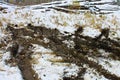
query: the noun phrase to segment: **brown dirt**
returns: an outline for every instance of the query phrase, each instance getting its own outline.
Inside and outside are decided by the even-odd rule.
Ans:
[[[100,35],[95,38],[93,38],[86,36],[81,35],[82,30],[83,32],[83,27],[79,27],[75,34],[74,34],[68,35],[66,36],[62,34],[56,29],[50,29],[46,28],[43,26],[33,26],[30,24],[28,24],[27,28],[14,29],[16,28],[13,28],[18,26],[16,25],[8,25],[7,29],[6,29],[11,35],[12,40],[10,41],[5,41],[9,43],[9,42],[12,43],[12,48],[11,46],[9,50],[11,53],[11,59],[5,62],[13,64],[13,66],[17,65],[21,71],[22,76],[24,80],[41,80],[38,78],[38,74],[33,70],[31,60],[31,56],[33,52],[28,48],[32,47],[31,44],[37,44],[41,45],[46,48],[53,50],[56,55],[63,57],[64,61],[65,62],[74,63],[79,66],[82,67],[79,72],[77,77],[71,76],[73,77],[63,77],[63,80],[84,80],[83,77],[86,71],[86,68],[83,67],[84,64],[88,65],[88,67],[93,69],[101,75],[102,75],[108,79],[113,80],[120,80],[120,77],[119,77],[103,68],[102,65],[100,65],[97,63],[88,59],[88,56],[93,57],[103,57],[99,51],[97,50],[101,49],[107,52],[113,53],[109,55],[108,54],[107,58],[111,58],[113,59],[120,60],[120,53],[119,55],[120,49],[120,41],[115,41],[108,38],[109,34],[109,29],[103,29]],[[87,8],[83,6],[84,7],[77,6],[71,7],[73,6],[58,6],[64,8],[71,9],[70,11],[65,9],[55,8],[52,9],[68,13],[77,13],[71,10],[73,9],[82,9],[87,10]],[[51,1],[51,0],[41,0],[36,1],[30,0],[26,0],[23,2],[19,3],[15,3],[13,4],[21,5],[25,5],[38,4]],[[74,48],[67,47],[67,45],[62,42],[65,40],[67,40],[74,41],[75,45]],[[49,43],[45,43],[43,39],[46,38],[50,40],[50,42]],[[7,44],[3,43],[1,45],[0,43],[0,48],[4,46],[7,46]],[[33,37],[29,39],[25,39],[24,36],[28,36]],[[22,49],[19,53],[18,51],[20,46],[21,46],[25,49]],[[106,38],[102,39],[103,35]],[[72,38],[73,35],[76,37],[74,38]],[[0,7],[0,10],[4,9]],[[36,35],[38,36],[33,36]],[[89,54],[90,53],[92,54]]]
[[[120,77],[118,77],[115,75],[104,69],[102,66],[95,62],[90,60],[86,57],[91,49],[92,53],[92,56],[96,56],[98,52],[98,49],[103,49],[110,52],[114,55],[119,57],[119,56],[118,52],[120,51],[120,47],[119,42],[117,42],[113,40],[107,39],[108,32],[106,29],[106,33],[104,30],[103,33],[99,36],[105,36],[106,38],[106,39],[96,38],[92,38],[80,35],[81,31],[82,33],[82,29],[81,27],[75,32],[76,33],[71,35],[65,36],[58,31],[59,30],[53,29],[48,29],[44,27],[36,27],[29,24],[30,25],[26,28],[18,29],[12,28],[15,26],[8,26],[7,30],[11,32],[13,40],[14,43],[18,43],[24,47],[24,52],[20,52],[22,53],[16,58],[18,59],[17,62],[20,69],[25,80],[26,80],[30,79],[27,77],[32,75],[33,80],[37,80],[39,78],[34,78],[33,75],[36,75],[34,71],[32,70],[30,60],[30,56],[31,52],[27,52],[29,51],[29,46],[31,46],[31,44],[38,44],[43,46],[47,48],[49,48],[55,52],[58,56],[62,56],[65,62],[73,63],[77,64],[77,65],[82,67],[83,64],[86,64],[91,68],[95,69],[100,75],[104,75],[107,78],[113,80],[120,80]],[[83,75],[85,71],[84,68],[81,70],[80,71],[79,76],[75,78],[74,77],[68,78],[65,77],[62,79],[67,80],[78,80],[83,79],[82,76]],[[62,42],[64,40],[73,40],[75,43],[76,44],[74,48],[71,48],[67,47],[67,45]],[[33,38],[31,39],[25,39],[19,36],[30,36]],[[44,43],[43,38],[46,38],[50,40],[50,42],[48,43]],[[71,38],[72,35],[75,35],[75,39]],[[27,74],[25,73],[29,71],[30,74]],[[26,57],[22,57],[23,55],[27,55]],[[16,52],[16,50],[14,50],[11,52]],[[37,36],[32,35],[34,34],[37,34]],[[108,48],[110,49],[112,50],[108,50]],[[16,57],[16,56],[17,55],[13,56]],[[28,69],[26,68],[29,67]],[[29,53],[29,55],[27,54]],[[24,33],[25,32],[27,33]],[[17,49],[17,46],[16,47]]]
[[[30,59],[26,58],[21,58],[21,55],[19,59],[17,62],[18,66],[22,73],[23,79],[26,80],[40,80],[38,77],[38,76],[32,68],[30,61]]]
[[[31,59],[31,56],[29,56],[33,53],[28,51],[30,50],[26,49],[23,45],[24,49],[19,53],[18,51],[19,47],[18,43],[14,42],[16,43],[13,43],[12,47],[10,47],[11,56],[10,63],[12,64],[13,62],[18,66],[21,71],[22,76],[24,80],[40,80],[38,77],[38,76],[32,68],[31,61],[30,63]],[[13,66],[15,66],[15,65],[11,65]]]
[[[10,3],[18,5],[33,5],[38,4],[45,3],[53,1],[56,1],[54,0],[23,0],[22,2],[18,1],[19,2],[14,1],[10,1]]]

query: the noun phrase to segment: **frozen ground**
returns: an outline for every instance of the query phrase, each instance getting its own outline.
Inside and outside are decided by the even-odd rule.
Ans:
[[[68,1],[60,1],[44,4],[38,5],[26,6],[22,7],[14,5],[0,3],[0,8],[2,7],[7,8],[7,9],[0,11],[0,37],[1,43],[6,41],[3,40],[8,36],[10,35],[5,30],[8,24],[14,25],[18,25],[18,26],[14,28],[21,28],[25,27],[29,24],[31,24],[35,26],[44,26],[47,28],[53,29],[57,29],[62,33],[66,35],[66,31],[70,34],[74,34],[77,29],[82,25],[83,29],[82,35],[87,36],[94,38],[99,35],[101,34],[101,30],[107,28],[109,28],[109,35],[108,37],[113,40],[117,40],[120,39],[120,18],[119,14],[120,12],[119,8],[120,8],[118,5],[105,4],[99,5],[95,5],[103,11],[100,12],[113,12],[109,14],[91,14],[90,12],[86,12],[82,13],[81,12],[76,10],[77,14],[66,13],[61,11],[54,10],[53,8],[48,8],[50,7],[54,7],[68,5],[75,3],[70,0],[66,0]],[[43,46],[33,44],[35,48],[33,49],[34,53],[32,56],[33,60],[32,64],[33,68],[36,72],[41,80],[62,80],[64,76],[65,77],[77,76],[80,67],[75,64],[67,63],[66,63],[62,61],[62,57],[59,56],[59,57],[52,53],[52,50],[45,49]],[[1,47],[0,54],[0,80],[23,80],[21,74],[21,73],[18,67],[12,67],[9,65],[5,64],[5,59],[9,59],[10,53],[6,51],[6,47]],[[104,67],[105,69],[119,77],[120,77],[120,61],[107,58],[94,58],[90,57],[90,60],[96,62]],[[108,79],[96,72],[94,69],[90,68],[86,65],[83,67],[88,68],[86,72],[83,76],[84,80],[108,80]],[[79,5],[85,5],[89,7],[91,5],[90,4],[97,3],[111,2],[115,0],[101,0],[103,1],[94,2],[90,2],[89,5],[87,3],[89,2],[80,2]],[[94,7],[93,7],[89,9],[94,12],[95,11],[96,13],[96,8],[94,11]],[[100,52],[104,54],[102,55],[106,55],[106,52],[102,51]],[[64,72],[68,72],[65,75]],[[55,4],[55,3],[59,3],[60,4]],[[49,4],[51,5],[46,5]]]

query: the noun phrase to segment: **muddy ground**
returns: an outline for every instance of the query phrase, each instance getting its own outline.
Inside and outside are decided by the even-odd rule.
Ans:
[[[31,63],[30,63],[32,52],[33,51],[29,50],[29,47],[32,47],[32,44],[38,44],[43,46],[46,48],[53,50],[58,56],[62,56],[65,62],[74,63],[81,67],[84,65],[82,64],[87,64],[90,68],[94,68],[99,74],[104,75],[107,79],[114,80],[120,80],[120,77],[117,76],[104,69],[102,66],[95,62],[90,60],[87,58],[88,56],[95,57],[105,57],[101,55],[98,50],[101,49],[112,53],[112,55],[107,56],[113,58],[111,59],[115,59],[119,60],[120,58],[120,53],[119,55],[120,50],[120,46],[119,42],[112,40],[108,38],[109,32],[108,34],[109,30],[107,29],[103,29],[101,35],[97,36],[99,37],[93,38],[80,35],[83,30],[82,27],[78,28],[78,30],[73,34],[66,36],[62,34],[56,29],[48,29],[43,26],[38,26],[40,27],[34,26],[33,26],[30,24],[29,23],[27,28],[15,29],[14,26],[10,26],[10,25],[7,27],[7,31],[14,35],[10,36],[12,37],[12,41],[13,45],[14,46],[10,47],[11,57],[11,61],[13,61],[13,59],[20,69],[22,73],[24,80],[39,80],[38,77],[38,76],[35,72],[31,67]],[[80,72],[79,71],[78,77],[70,78],[69,76],[68,78],[64,77],[63,80],[83,80],[82,76],[86,70],[84,67]],[[74,41],[75,45],[74,48],[67,47],[67,45],[62,42],[65,40],[70,40]],[[18,53],[19,46],[25,47],[24,48],[21,52]],[[50,42],[49,43],[45,43],[43,39],[46,38],[50,40]],[[28,39],[24,39],[23,36],[29,36],[33,38]],[[105,36],[104,40],[100,37]],[[71,38],[74,34],[75,38]],[[38,36],[33,36],[36,35]],[[88,54],[91,53],[93,54]],[[27,74],[28,73],[30,74]]]
[[[104,29],[101,30],[101,34],[100,35],[93,38],[86,36],[81,35],[82,31],[83,33],[83,28],[84,27],[80,26],[79,27],[74,34],[70,34],[66,32],[67,35],[62,34],[59,30],[55,29],[49,29],[44,26],[33,26],[32,24],[28,24],[27,27],[23,28],[15,28],[18,27],[16,23],[16,25],[9,24],[6,29],[6,30],[10,35],[11,33],[11,40],[9,40],[4,43],[0,44],[1,47],[6,46],[7,46],[6,42],[7,43],[11,43],[12,46],[7,49],[11,54],[11,59],[6,61],[7,64],[11,64],[11,66],[15,66],[17,65],[21,71],[22,76],[24,80],[40,80],[40,78],[38,78],[38,74],[32,69],[32,64],[31,62],[32,58],[31,58],[33,51],[29,48],[33,47],[32,44],[36,44],[41,45],[46,48],[49,49],[51,49],[57,56],[61,56],[63,58],[64,62],[74,63],[78,66],[83,67],[79,72],[77,77],[63,77],[63,80],[84,80],[83,77],[84,73],[85,75],[86,70],[87,69],[82,66],[85,64],[89,66],[89,68],[92,68],[101,75],[110,80],[120,80],[120,77],[119,77],[105,69],[100,65],[96,62],[92,61],[93,60],[88,59],[88,57],[97,58],[101,58],[99,57],[106,58],[110,58],[114,60],[120,60],[120,53],[119,55],[120,49],[120,40],[113,40],[108,37],[109,35],[109,30],[108,28]],[[103,56],[99,51],[99,49],[101,49],[107,52],[113,53],[107,56]],[[74,42],[75,46],[71,47],[64,43],[65,40]],[[31,4],[35,4],[31,2],[26,2],[23,4],[22,2],[22,5]],[[48,43],[44,42],[44,38],[48,39],[49,41]],[[20,47],[22,47],[24,48],[20,51],[18,51]],[[32,37],[26,39],[25,36],[27,36]],[[70,13],[67,11],[63,11],[65,10],[61,11],[63,12]],[[54,8],[52,8],[60,11],[62,10]],[[45,0],[47,1],[49,0]],[[83,9],[85,9],[84,7]],[[74,35],[74,39],[73,37]],[[103,37],[105,38],[102,38]]]

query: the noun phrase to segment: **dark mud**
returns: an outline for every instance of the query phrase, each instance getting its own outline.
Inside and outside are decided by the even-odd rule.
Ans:
[[[27,28],[15,29],[14,27],[16,26],[8,26],[7,29],[12,35],[13,48],[11,50],[12,55],[16,60],[17,64],[19,67],[22,73],[23,78],[26,80],[38,80],[38,78],[37,74],[33,70],[30,63],[31,57],[30,57],[32,53],[30,49],[29,49],[31,46],[31,44],[38,44],[50,49],[54,51],[58,56],[62,56],[65,62],[74,63],[81,67],[83,67],[84,68],[79,70],[81,71],[79,72],[77,77],[64,77],[63,80],[83,80],[83,76],[86,70],[83,66],[84,64],[88,65],[88,67],[95,69],[100,75],[104,75],[107,78],[113,80],[120,80],[120,77],[117,76],[104,69],[102,66],[95,62],[88,59],[87,57],[87,55],[88,57],[90,52],[92,54],[89,56],[95,57],[102,54],[97,50],[102,49],[108,52],[111,52],[115,59],[119,59],[120,57],[120,53],[119,55],[120,50],[120,46],[119,41],[115,41],[108,38],[109,34],[109,30],[107,29],[102,31],[102,34],[95,38],[88,37],[86,36],[82,36],[81,34],[83,30],[81,27],[73,34],[66,36],[62,34],[56,29],[48,29],[43,26],[32,26],[30,23]],[[74,41],[75,45],[74,48],[71,48],[67,46],[67,45],[62,42],[65,40],[70,40]],[[20,52],[17,51],[20,45],[25,48]],[[49,40],[48,44],[44,42],[44,38],[50,39]],[[28,36],[33,37],[27,39],[22,36]],[[75,36],[75,38],[72,38],[72,36]],[[103,35],[106,38],[102,38]],[[19,45],[15,45],[13,44],[19,44]],[[28,73],[30,74],[25,74]],[[32,76],[35,75],[37,76]],[[112,56],[111,57],[112,59]]]
[[[22,76],[24,80],[41,80],[38,78],[38,74],[36,74],[36,73],[32,68],[31,60],[32,60],[31,56],[29,56],[33,53],[28,49],[30,48],[26,45],[27,46],[23,45],[19,45],[19,43],[15,42],[15,44],[14,42],[10,48],[9,48],[11,55],[11,59],[10,60],[11,62],[9,63],[12,63],[12,61],[16,64],[14,65],[10,65],[12,66],[16,66],[17,65],[21,72]],[[19,47],[21,46],[25,48],[23,49],[19,52]],[[21,43],[23,44],[22,41]]]
[[[7,46],[8,43],[10,43],[13,45],[6,50],[9,50],[11,53],[11,59],[5,62],[8,64],[11,64],[11,66],[18,66],[21,71],[22,76],[24,80],[41,80],[38,78],[38,74],[32,69],[32,65],[31,60],[32,60],[31,56],[33,52],[31,51],[32,45],[32,44],[36,44],[41,45],[46,48],[53,50],[56,55],[59,56],[63,57],[64,61],[65,62],[74,63],[83,68],[80,68],[79,72],[77,77],[72,76],[70,77],[63,77],[63,80],[84,80],[84,78],[83,77],[87,69],[83,67],[84,64],[93,69],[101,75],[102,75],[108,79],[111,80],[120,80],[120,77],[119,77],[103,68],[102,65],[100,65],[96,62],[89,60],[88,57],[99,58],[99,57],[106,58],[111,58],[116,60],[120,60],[120,40],[116,41],[109,38],[109,29],[103,29],[100,35],[95,38],[93,38],[86,36],[81,35],[83,28],[81,27],[79,27],[75,34],[68,35],[66,36],[62,34],[56,29],[50,29],[46,28],[43,26],[33,26],[30,24],[25,28],[20,28],[16,29],[15,27],[19,27],[16,25],[10,25],[10,23],[6,29],[11,35],[12,40],[6,41],[0,44],[0,48]],[[81,6],[67,5],[67,6],[49,7],[58,11],[59,11],[67,13],[76,13],[78,12],[74,10],[89,10],[89,7]],[[21,5],[26,5],[37,4],[50,1],[52,0],[42,0],[38,2],[36,2],[32,0],[24,0],[25,2],[18,3],[14,3],[14,4]],[[72,41],[73,41],[75,45],[73,48],[69,47],[68,46],[68,45],[64,43],[65,40]],[[102,55],[99,51],[100,48],[106,52],[110,52],[111,54],[107,56],[108,57]],[[91,4],[92,6],[90,7],[93,7],[98,10],[99,13],[101,9],[99,9],[93,5],[112,4],[110,3],[94,3],[96,4]],[[50,39],[49,40],[49,42],[47,44],[44,40],[44,38]],[[4,10],[5,8],[0,7],[0,11]],[[99,0],[87,0],[90,1],[101,1]],[[24,37],[28,36],[31,38],[26,38]],[[20,47],[23,47],[22,51],[21,49],[20,51]],[[56,4],[62,4],[60,3],[53,3]],[[44,4],[47,5],[52,5],[50,4]],[[75,36],[75,38],[71,37],[74,36]],[[65,32],[66,34],[68,33],[66,32]]]

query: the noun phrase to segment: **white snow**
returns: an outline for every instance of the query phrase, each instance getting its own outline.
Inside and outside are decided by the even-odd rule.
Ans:
[[[94,38],[100,35],[101,33],[99,29],[89,28],[91,27],[85,27],[83,32],[82,35],[92,37]]]
[[[114,74],[120,77],[120,61],[116,60],[108,59],[99,58],[98,60],[100,65],[102,65],[105,69]]]
[[[102,18],[101,15],[96,15],[88,13],[72,14],[60,12],[52,9],[46,9],[48,8],[42,9],[33,9],[33,7],[37,7],[36,5],[31,7],[30,6],[23,8],[18,7],[14,7],[14,11],[9,12],[5,14],[3,13],[0,14],[0,20],[3,26],[6,27],[7,25],[7,23],[12,24],[16,24],[20,27],[24,27],[27,26],[28,23],[30,23],[35,26],[45,26],[45,27],[54,29],[54,28],[58,29],[61,33],[67,32],[74,33],[79,26],[83,26],[84,28],[84,30],[83,34],[86,35],[94,37],[100,34],[101,29],[104,28],[110,28],[110,35],[109,37],[113,39],[117,37],[120,37],[120,33],[119,32],[120,28],[119,24],[120,25],[119,11],[115,12],[116,13],[106,15],[102,15]],[[104,8],[108,9],[106,4],[104,7]],[[78,25],[76,28],[76,24]],[[48,10],[50,11],[45,11]],[[114,36],[113,34],[114,32]],[[91,30],[88,30],[89,29]],[[119,31],[116,31],[117,30]]]
[[[17,66],[13,67],[10,66],[5,64],[5,60],[9,59],[10,53],[8,52],[4,53],[0,53],[0,57],[1,55],[0,60],[0,79],[3,80],[23,80],[21,74],[21,73]]]
[[[66,32],[73,33],[80,27],[83,27],[83,30],[82,35],[87,36],[93,37],[93,38],[101,34],[101,30],[105,28],[109,28],[110,29],[109,38],[114,39],[120,38],[120,18],[119,13],[120,15],[120,10],[116,11],[114,11],[114,13],[102,15],[99,15],[91,14],[88,12],[76,14],[66,13],[58,11],[52,9],[48,9],[48,7],[55,6],[57,6],[58,5],[53,3],[57,3],[57,1],[55,2],[47,3],[52,5],[46,5],[46,3],[42,4],[38,5],[26,6],[22,7],[18,7],[14,5],[4,4],[1,3],[0,6],[7,8],[5,11],[6,13],[3,11],[0,12],[0,40],[4,38],[6,35],[3,29],[7,27],[7,24],[17,24],[18,26],[18,28],[25,27],[30,23],[35,26],[42,26],[53,29],[57,29],[62,33]],[[61,62],[63,61],[61,57],[57,56],[50,50],[43,47],[39,45],[34,45],[35,47],[33,51],[34,51],[33,60],[33,67],[39,75],[39,79],[40,78],[43,80],[58,80],[65,76],[77,76],[78,70],[79,72],[79,67],[74,64],[65,63]],[[22,78],[19,70],[18,67],[9,67],[11,66],[5,64],[4,60],[9,58],[9,52],[7,52],[3,54],[0,53],[0,79],[3,80],[23,80]],[[105,69],[118,76],[120,76],[120,62],[118,61],[106,59],[101,59],[95,60],[97,59],[88,58],[90,59],[97,62],[102,65]],[[84,77],[84,80],[108,80],[102,76],[101,76],[92,69],[89,69],[88,67],[87,71],[83,77]],[[104,5],[95,5],[101,9],[108,9],[108,10],[112,8],[114,10],[119,9],[119,6],[106,4]],[[62,1],[62,4],[57,4],[60,5],[69,5],[74,3],[70,1],[72,0],[65,0],[67,1]],[[95,2],[97,3],[112,2],[115,0],[101,0],[103,1]],[[80,2],[79,5],[83,5],[90,6],[90,4],[93,4],[93,2],[87,2],[87,4]],[[68,41],[64,41],[68,46],[72,46],[70,45],[69,45]],[[44,39],[46,43],[50,41],[48,39]],[[44,9],[36,9],[36,8],[44,7]],[[70,41],[69,42],[74,45],[75,44]],[[108,64],[105,63],[107,62]]]
[[[88,57],[88,59],[97,63],[98,63],[98,64],[103,66],[103,68],[107,70],[113,74],[118,75],[116,76],[120,77],[120,69],[119,71],[120,67],[120,61],[119,60],[115,60],[108,58],[109,59],[105,58],[96,58]],[[111,53],[104,52],[104,54],[109,54]],[[102,50],[102,52],[103,52],[103,51]]]
[[[87,71],[84,76],[83,75],[84,80],[109,80],[107,79],[102,75],[100,75],[96,72],[95,71],[95,70],[88,68],[87,67]]]
[[[34,46],[36,46],[34,50],[35,51],[33,57],[33,64],[34,62],[33,66],[34,70],[39,74],[39,78],[42,80],[62,80],[62,78],[66,76],[67,77],[73,76],[77,76],[78,70],[79,72],[79,67],[74,64],[66,63],[62,62],[62,58],[58,56],[57,56],[48,49],[43,48],[45,47],[39,46],[34,44]]]
[[[6,8],[7,13],[8,12],[10,12],[14,11],[17,6],[16,6],[12,4],[4,3],[0,3],[0,7]]]
[[[0,29],[0,41],[5,35]]]

